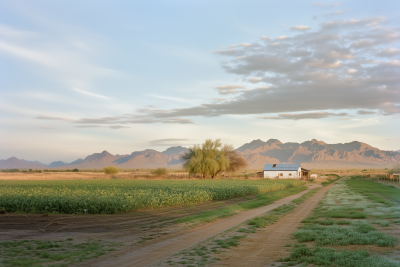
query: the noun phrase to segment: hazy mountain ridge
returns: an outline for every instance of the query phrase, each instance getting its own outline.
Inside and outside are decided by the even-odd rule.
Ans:
[[[302,164],[303,167],[314,168],[358,168],[389,167],[400,161],[400,155],[399,151],[384,151],[361,142],[356,141],[348,143],[330,144],[315,139],[301,143],[287,142],[289,143],[283,143],[276,139],[270,139],[265,142],[259,139],[243,145],[237,149],[242,153],[249,163],[249,168],[254,169],[262,168],[267,163],[285,163]],[[13,168],[30,169],[42,169],[49,168],[64,169],[66,168],[71,169],[75,168],[82,169],[101,168],[111,165],[124,169],[135,168],[154,168],[158,167],[177,168],[181,168],[182,161],[180,159],[180,155],[188,149],[180,146],[175,147],[171,147],[162,152],[151,149],[147,149],[142,151],[136,151],[126,155],[114,155],[106,151],[89,155],[83,159],[79,159],[71,163],[67,163],[60,161],[53,162],[48,165],[42,164],[37,161],[20,160],[14,157],[4,160],[0,160],[0,169],[9,169]]]
[[[315,139],[301,143],[283,143],[276,139],[271,139],[266,142],[257,139],[236,149],[241,152],[247,159],[251,168],[261,168],[264,163],[285,163],[302,164],[302,166],[316,168],[320,167],[327,168],[327,167],[364,168],[380,166],[389,166],[394,164],[400,162],[400,153],[396,151],[384,151],[361,142],[356,141],[348,143],[330,144]]]

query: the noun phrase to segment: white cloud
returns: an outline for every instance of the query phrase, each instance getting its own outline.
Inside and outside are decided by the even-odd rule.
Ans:
[[[276,38],[282,40],[289,38],[287,36],[283,35],[279,36]]]
[[[243,86],[235,85],[226,85],[224,86],[219,86],[215,88],[218,89],[222,89],[220,90],[230,89],[234,89],[243,88]]]
[[[301,25],[297,25],[292,27],[289,29],[302,31],[306,30],[309,30],[310,28],[309,26]]]
[[[98,94],[93,93],[89,92],[73,87],[72,89],[75,91],[76,91],[82,94],[94,97],[108,100],[112,99],[112,98]]]
[[[255,83],[262,81],[262,78],[253,77],[247,80],[250,82]]]
[[[353,74],[359,72],[355,69],[350,69],[346,71],[348,72],[346,73]]]

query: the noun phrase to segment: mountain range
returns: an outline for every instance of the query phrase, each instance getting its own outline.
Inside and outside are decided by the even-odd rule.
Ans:
[[[270,139],[265,142],[259,139],[243,145],[237,149],[247,160],[249,164],[249,169],[259,169],[268,163],[287,163],[300,164],[306,168],[377,168],[390,167],[400,162],[400,151],[384,151],[361,142],[356,141],[348,143],[330,144],[313,139],[302,143],[295,143],[293,142],[283,143],[276,139]],[[182,167],[182,162],[179,157],[188,149],[184,147],[176,146],[161,152],[151,149],[139,151],[124,155],[113,155],[106,151],[90,155],[83,159],[78,159],[70,163],[59,161],[55,161],[48,165],[35,161],[20,160],[15,157],[12,157],[6,160],[0,160],[0,169],[11,169],[15,168],[24,169],[46,169],[50,168],[61,169],[71,169],[75,168],[82,169],[98,169],[106,166],[113,165],[123,169],[138,168],[150,168],[165,167],[173,169],[177,169]]]

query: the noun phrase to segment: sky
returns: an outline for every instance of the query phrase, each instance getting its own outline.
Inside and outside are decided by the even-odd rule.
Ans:
[[[400,2],[391,0],[381,1],[256,1],[252,0],[190,1],[36,1],[0,0],[0,160],[11,157],[48,163],[58,160],[68,162],[105,150],[113,154],[126,154],[146,149],[164,150],[171,146],[189,146],[203,142],[207,138],[221,138],[223,142],[238,147],[255,139],[267,140],[274,137],[282,142],[302,142],[313,139],[321,140],[327,143],[345,143],[357,140],[384,150],[400,150]]]

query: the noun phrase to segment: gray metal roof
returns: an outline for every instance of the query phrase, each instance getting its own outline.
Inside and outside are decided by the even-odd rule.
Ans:
[[[265,164],[264,169],[262,170],[267,171],[296,171],[299,169],[300,165],[298,164]],[[272,166],[277,165],[274,167]]]

